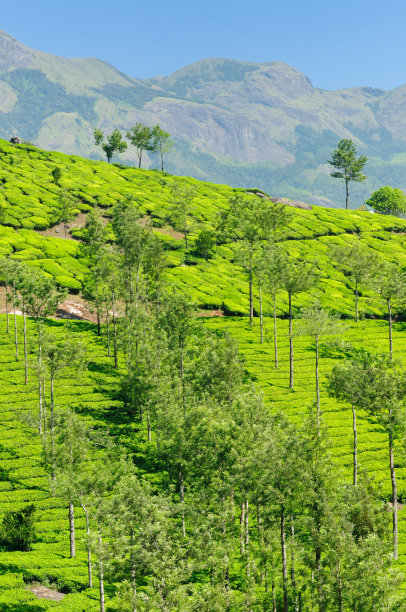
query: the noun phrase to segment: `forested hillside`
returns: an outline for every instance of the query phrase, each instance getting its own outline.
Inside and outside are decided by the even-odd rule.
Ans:
[[[406,222],[396,217],[315,207],[305,210],[272,202],[266,194],[52,152],[0,141],[0,216],[1,292],[2,434],[0,454],[0,611],[70,610],[299,611],[405,611],[406,530],[403,506],[406,493],[405,444],[405,380]],[[67,313],[66,302],[81,306],[87,320],[60,320],[54,313]]]

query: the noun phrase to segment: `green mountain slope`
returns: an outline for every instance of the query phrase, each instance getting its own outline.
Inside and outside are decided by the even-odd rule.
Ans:
[[[227,207],[229,200],[236,191],[228,186],[200,182],[194,179],[172,176],[155,171],[141,170],[44,151],[25,145],[14,146],[0,140],[0,200],[5,212],[4,227],[0,229],[0,253],[8,254],[42,269],[56,278],[60,284],[73,291],[79,291],[89,263],[80,255],[78,242],[48,235],[47,229],[54,224],[58,199],[66,188],[72,193],[82,214],[72,225],[78,225],[72,233],[80,238],[85,213],[93,206],[100,206],[108,223],[112,204],[128,196],[132,196],[145,216],[150,219],[156,235],[163,240],[167,252],[168,264],[167,278],[187,291],[203,308],[224,310],[236,314],[246,314],[248,310],[247,280],[243,271],[234,261],[239,245],[235,243],[218,245],[214,255],[208,261],[185,253],[184,242],[180,235],[171,228],[167,220],[172,187],[184,181],[195,186],[197,195],[193,201],[194,226],[191,241],[192,246],[200,229],[204,226],[211,228],[216,223],[219,212]],[[406,221],[390,216],[374,215],[368,212],[340,211],[315,206],[311,211],[292,208],[293,219],[282,241],[283,246],[291,255],[316,262],[323,280],[312,299],[318,298],[324,306],[352,317],[352,290],[346,278],[329,256],[329,247],[344,242],[351,243],[359,238],[387,260],[403,260],[405,256],[403,245]],[[361,309],[366,315],[375,316],[383,313],[383,305],[375,293],[366,291],[361,298]],[[51,172],[57,166],[62,169],[61,187],[53,182]],[[278,306],[280,314],[287,314],[287,300],[281,300]],[[35,229],[45,230],[40,235]]]
[[[47,149],[100,158],[100,152],[93,144],[93,127],[129,129],[137,120],[151,125],[158,122],[173,135],[177,145],[166,166],[172,173],[191,175],[200,179],[246,187],[255,185],[277,196],[286,196],[325,205],[341,206],[343,200],[341,183],[330,178],[326,159],[341,137],[352,138],[362,152],[370,158],[366,171],[368,182],[352,187],[352,205],[355,209],[373,189],[386,183],[405,189],[406,115],[404,109],[406,85],[389,92],[366,87],[329,91],[316,88],[304,74],[281,62],[254,63],[218,58],[203,60],[181,69],[170,76],[141,80],[124,75],[108,64],[93,58],[63,58],[32,50],[4,32],[0,32],[0,136],[9,139],[13,134]],[[129,152],[123,159],[135,161],[135,153]],[[155,159],[146,162],[154,165]]]
[[[72,291],[80,292],[90,263],[81,255],[79,242],[86,213],[94,206],[99,206],[108,225],[113,204],[132,195],[165,247],[168,263],[165,278],[197,302],[202,311],[221,310],[226,314],[246,315],[248,311],[248,284],[245,272],[234,262],[240,242],[221,244],[207,262],[193,254],[193,245],[200,228],[214,226],[219,212],[225,209],[236,190],[224,185],[202,182],[150,170],[141,170],[40,150],[30,146],[14,146],[0,140],[0,201],[5,214],[4,225],[0,226],[0,253],[40,268]],[[86,589],[85,519],[77,507],[78,553],[76,560],[69,559],[68,522],[66,504],[49,494],[48,479],[43,468],[39,440],[30,416],[38,411],[34,362],[30,368],[29,384],[25,388],[23,362],[15,361],[13,325],[7,335],[5,316],[0,316],[0,361],[2,365],[2,408],[0,458],[0,514],[33,501],[36,505],[38,539],[30,553],[0,551],[0,610],[32,611],[52,609],[97,611],[97,579],[93,589]],[[342,339],[375,352],[385,351],[387,347],[387,323],[384,317],[384,306],[376,293],[364,289],[360,301],[360,311],[370,317],[356,324],[353,319],[353,291],[348,280],[329,257],[329,246],[337,244],[349,244],[358,240],[386,260],[406,263],[405,233],[406,221],[364,212],[340,211],[315,206],[310,211],[292,208],[292,222],[279,244],[293,256],[316,263],[322,279],[314,292],[294,299],[295,315],[307,303],[316,300],[329,309],[349,319]],[[273,368],[271,326],[266,316],[264,344],[259,343],[259,325],[257,319],[251,330],[246,316],[203,317],[201,324],[218,333],[228,332],[237,339],[248,374],[264,397],[266,409],[272,412],[283,411],[295,422],[302,421],[314,399],[314,345],[309,338],[295,338],[296,391],[289,390],[289,368],[286,312],[288,299],[282,293],[278,298],[280,350],[280,369]],[[135,454],[137,460],[150,473],[154,472],[147,440],[147,425],[126,417],[120,397],[120,376],[124,371],[124,358],[120,353],[118,371],[114,370],[114,361],[106,356],[105,340],[96,336],[96,326],[86,322],[74,322],[69,329],[70,336],[81,339],[87,345],[89,364],[87,372],[78,380],[61,377],[54,383],[58,407],[73,407],[93,429],[110,432]],[[321,355],[322,413],[331,441],[337,475],[351,480],[351,441],[352,427],[349,406],[326,397],[326,375],[337,361],[333,350],[324,345]],[[361,412],[359,418],[359,464],[373,476],[383,498],[389,499],[390,485],[385,433]],[[183,181],[196,186],[197,195],[193,203],[194,228],[191,238],[191,253],[185,253],[183,238],[166,223],[172,187]],[[55,237],[55,216],[59,196],[66,187],[74,195],[79,213],[73,223],[72,234],[78,239]],[[39,600],[25,587],[33,581],[54,583],[67,594],[59,603]],[[404,321],[394,324],[394,355],[406,365]],[[406,529],[403,509],[400,513],[399,569],[406,571]],[[406,494],[406,466],[399,452],[398,478],[399,498],[403,504]],[[45,328],[60,336],[67,330],[67,323],[48,319]],[[51,172],[56,165],[62,169],[61,187],[53,184]],[[109,585],[107,599],[111,610],[120,610],[114,603],[114,585]],[[28,321],[28,331],[34,346],[36,337],[34,321]],[[21,337],[24,321],[18,315],[17,327]],[[265,300],[265,315],[270,313],[270,304]],[[255,306],[259,305],[255,287]]]

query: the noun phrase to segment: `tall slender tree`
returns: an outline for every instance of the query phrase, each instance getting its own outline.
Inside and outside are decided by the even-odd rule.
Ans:
[[[290,371],[289,386],[293,390],[294,376],[293,353],[293,318],[292,297],[300,293],[309,291],[316,283],[318,278],[314,265],[309,264],[291,259],[289,259],[283,274],[283,287],[288,295],[289,321],[289,336],[290,358]]]
[[[376,283],[380,296],[386,302],[389,327],[389,349],[390,357],[393,358],[393,340],[392,336],[393,320],[393,314],[392,310],[394,304],[403,304],[406,299],[406,270],[402,269],[399,265],[385,262],[381,262],[376,276]]]
[[[342,139],[338,144],[337,148],[331,153],[332,159],[327,162],[336,169],[331,174],[332,178],[337,178],[344,181],[345,185],[345,192],[346,196],[345,203],[345,208],[348,209],[349,193],[349,182],[362,182],[366,180],[366,176],[362,172],[368,158],[362,155],[357,158],[357,153],[356,148],[352,140],[348,139]]]
[[[356,240],[351,244],[339,245],[332,248],[331,253],[332,257],[337,263],[339,268],[341,269],[352,284],[354,289],[355,303],[355,317],[357,323],[359,319],[359,310],[358,305],[360,285],[372,284],[372,280],[376,271],[377,261],[376,257],[360,240]]]
[[[319,369],[319,345],[320,339],[328,335],[335,335],[342,332],[344,328],[343,324],[339,320],[337,316],[330,315],[326,310],[316,306],[311,306],[302,311],[296,333],[298,335],[306,335],[312,337],[315,342],[315,370],[316,392],[317,426],[320,433],[320,392]]]

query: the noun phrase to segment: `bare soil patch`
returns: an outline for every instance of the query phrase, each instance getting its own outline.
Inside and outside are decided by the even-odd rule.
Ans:
[[[26,587],[28,591],[29,590],[38,598],[50,600],[55,601],[61,601],[65,597],[65,593],[61,593],[56,590],[49,588],[41,584],[33,584]]]

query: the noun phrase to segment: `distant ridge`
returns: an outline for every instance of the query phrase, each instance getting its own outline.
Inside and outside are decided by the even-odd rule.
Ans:
[[[365,169],[369,181],[352,187],[350,206],[358,207],[373,189],[385,183],[406,189],[406,84],[389,92],[367,86],[328,92],[315,88],[308,77],[286,64],[276,61],[257,63],[221,58],[204,59],[182,68],[171,75],[141,80],[125,75],[106,62],[93,58],[64,58],[33,50],[0,30],[0,137],[7,138],[16,135],[41,147],[100,159],[100,150],[93,145],[93,130],[96,125],[108,131],[114,127],[126,130],[136,122],[159,123],[172,134],[177,146],[168,160],[168,171],[175,173],[245,187],[255,186],[276,196],[333,206],[342,206],[342,184],[330,178],[326,159],[341,137],[352,138],[360,151],[371,158]],[[130,151],[123,161],[135,162],[135,155]],[[154,165],[155,160],[146,158],[146,165]]]

